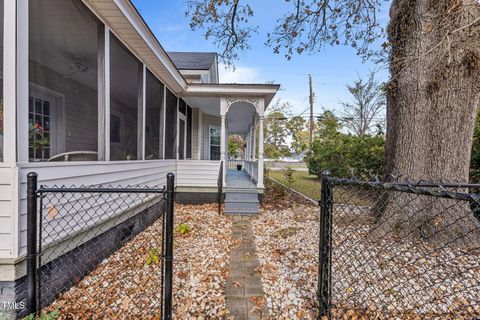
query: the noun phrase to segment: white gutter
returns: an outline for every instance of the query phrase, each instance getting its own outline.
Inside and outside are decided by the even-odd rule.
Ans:
[[[144,21],[139,15],[134,6],[127,0],[113,0],[122,13],[142,38],[150,48],[161,63],[171,75],[182,90],[186,90],[188,86],[187,83],[166,52],[159,43],[158,41]]]

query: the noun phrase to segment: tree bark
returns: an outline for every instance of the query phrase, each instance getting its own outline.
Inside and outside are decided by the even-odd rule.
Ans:
[[[387,97],[387,127],[385,165],[385,180],[390,181],[398,177],[415,181],[421,180],[459,182],[468,182],[473,133],[480,97],[480,4],[475,0],[393,0],[390,12],[391,21],[388,28],[389,41],[392,47],[390,66],[391,76]],[[467,231],[478,228],[478,223],[469,210],[467,204],[421,196],[390,194],[382,197],[378,203],[383,203],[383,209],[376,212],[380,223],[386,226],[380,236],[395,230],[400,230],[405,234],[416,234],[422,238],[437,239],[437,243],[448,243],[451,239],[464,238]],[[478,239],[478,230],[472,236]]]
[[[476,0],[394,0],[390,12],[391,20],[388,30],[389,40],[392,46],[391,63],[391,80],[388,91],[386,153],[385,174],[404,175],[414,180],[424,179],[438,181],[468,181],[470,158],[474,125],[480,98],[480,12],[480,5]]]

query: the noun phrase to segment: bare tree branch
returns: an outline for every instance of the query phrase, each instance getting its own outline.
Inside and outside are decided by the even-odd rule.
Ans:
[[[373,133],[373,128],[382,123],[380,119],[383,115],[386,105],[385,89],[383,87],[375,78],[375,73],[372,71],[366,81],[359,79],[352,85],[347,85],[347,89],[353,98],[353,104],[345,102],[342,103],[344,109],[343,118],[344,116],[343,125],[356,135],[361,136]]]
[[[257,32],[257,27],[253,27],[249,25],[249,19],[253,17],[254,13],[249,4],[241,5],[239,0],[187,0],[187,10],[186,15],[191,17],[190,26],[192,30],[196,30],[200,29],[205,30],[205,35],[206,39],[213,39],[214,44],[223,49],[219,56],[225,64],[230,65],[238,58],[238,52],[250,48],[249,41],[253,33]]]

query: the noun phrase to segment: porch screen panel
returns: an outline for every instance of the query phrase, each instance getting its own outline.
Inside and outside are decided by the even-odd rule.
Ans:
[[[165,139],[165,159],[176,159],[176,141],[177,129],[176,125],[177,123],[177,98],[171,91],[167,89],[166,96],[166,104]]]
[[[145,160],[160,159],[163,157],[163,152],[159,152],[162,148],[163,136],[161,125],[163,118],[162,114],[163,110],[164,86],[151,72],[147,70],[146,79],[146,110],[145,145]]]
[[[192,122],[193,124],[192,113],[193,115],[192,109],[189,105],[187,108],[187,128],[186,147],[186,157],[187,159],[191,159],[192,157]]]
[[[140,113],[142,109],[142,95],[143,87],[142,83],[143,73],[143,66],[115,36],[111,33],[110,38],[110,145],[110,160],[132,160],[141,159],[140,150],[138,141],[139,137],[139,129]]]
[[[29,93],[29,161],[64,161],[97,160],[99,140],[98,135],[98,80],[99,74],[98,61],[101,55],[99,51],[99,34],[103,33],[104,27],[100,22],[80,0],[29,0],[29,78],[30,82]]]
[[[182,99],[180,99],[179,102],[179,112],[184,115],[186,115],[186,110],[187,106],[185,101]]]
[[[4,101],[3,96],[3,75],[0,80],[0,137],[0,162],[3,162],[4,156],[4,138],[3,140],[4,131],[3,116],[4,112],[3,101]],[[3,53],[4,31],[4,0],[0,0],[0,74],[4,75],[3,74]]]
[[[179,122],[179,159],[181,160],[185,159],[185,152],[184,154],[185,148],[185,121],[182,119],[180,119]]]

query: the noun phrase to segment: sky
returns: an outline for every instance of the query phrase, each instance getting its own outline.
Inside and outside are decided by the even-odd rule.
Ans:
[[[282,16],[288,9],[289,3],[281,0],[249,0],[256,16],[250,21],[260,27],[258,33],[253,36],[250,42],[251,48],[241,53],[234,72],[226,69],[220,64],[220,82],[227,83],[258,83],[273,82],[281,84],[282,89],[276,96],[284,102],[290,102],[293,106],[291,114],[296,116],[309,108],[308,99],[309,92],[308,75],[312,73],[313,81],[313,89],[315,96],[314,113],[319,113],[326,109],[332,110],[340,115],[342,110],[341,101],[350,102],[346,86],[360,77],[365,78],[371,70],[375,70],[379,67],[369,62],[363,64],[353,48],[341,46],[324,48],[320,53],[296,55],[289,61],[281,54],[274,54],[272,48],[265,46],[266,34],[272,30],[278,17]],[[186,8],[186,0],[133,0],[134,4],[166,51],[196,51],[221,52],[210,40],[206,40],[202,31],[191,31],[189,25],[189,18],[185,16]],[[384,6],[380,15],[382,24],[386,24],[388,16],[388,0]],[[384,81],[388,79],[388,74],[387,70],[380,70],[377,75],[378,80]]]

